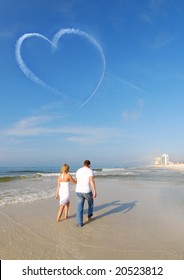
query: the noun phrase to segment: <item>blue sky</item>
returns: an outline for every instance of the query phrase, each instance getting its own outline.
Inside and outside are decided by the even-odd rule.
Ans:
[[[154,157],[164,153],[168,153],[172,161],[184,161],[183,141],[184,137],[184,112],[183,108],[184,100],[184,2],[179,0],[73,0],[7,0],[0,2],[0,98],[0,166],[37,166],[41,165],[58,166],[65,162],[71,165],[81,165],[84,159],[90,159],[94,166],[122,166],[153,163]],[[65,30],[63,35],[58,38],[56,47],[53,42],[56,35],[61,30]],[[19,52],[23,65],[17,59],[16,54],[19,41]],[[27,69],[32,72],[26,74]]]

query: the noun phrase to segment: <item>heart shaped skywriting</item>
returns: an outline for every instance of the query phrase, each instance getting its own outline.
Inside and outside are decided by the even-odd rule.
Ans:
[[[57,32],[54,36],[52,40],[50,40],[46,37],[41,34],[37,33],[27,33],[23,35],[17,40],[16,45],[15,51],[16,59],[21,70],[25,75],[28,79],[32,80],[35,83],[41,86],[55,94],[59,95],[63,95],[60,91],[52,87],[33,73],[30,69],[25,63],[22,57],[21,52],[22,45],[25,39],[30,38],[39,37],[44,40],[50,43],[51,46],[56,52],[58,47],[58,43],[61,37],[64,35],[74,34],[82,37],[88,40],[98,51],[102,60],[103,66],[103,70],[96,87],[95,88],[87,97],[81,105],[82,106],[83,106],[88,103],[93,96],[94,96],[100,85],[101,84],[104,77],[106,64],[105,59],[104,53],[102,48],[95,38],[83,31],[78,30],[80,29],[66,28],[68,29],[62,29]]]

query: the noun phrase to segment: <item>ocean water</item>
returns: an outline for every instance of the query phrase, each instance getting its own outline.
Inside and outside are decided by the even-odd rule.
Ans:
[[[54,197],[57,185],[57,180],[60,170],[57,168],[48,168],[42,167],[38,168],[32,167],[27,168],[23,167],[19,168],[10,168],[0,167],[0,207],[10,204],[19,203],[24,203],[46,198]],[[171,170],[155,168],[154,166],[136,166],[138,167],[115,168],[93,168],[95,176],[98,184],[100,180],[120,181],[123,183],[127,183],[135,182],[133,184],[144,185],[144,188],[159,188],[161,195],[175,202],[176,205],[184,208],[184,171]],[[77,168],[75,167],[71,169],[70,174],[75,177],[75,175]]]

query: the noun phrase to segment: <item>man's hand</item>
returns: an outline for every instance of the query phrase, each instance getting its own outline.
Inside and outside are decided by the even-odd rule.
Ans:
[[[97,196],[96,190],[93,194],[93,198],[96,198]]]
[[[96,198],[97,194],[96,189],[94,178],[92,175],[90,178],[90,184],[92,188],[93,192],[93,198]]]

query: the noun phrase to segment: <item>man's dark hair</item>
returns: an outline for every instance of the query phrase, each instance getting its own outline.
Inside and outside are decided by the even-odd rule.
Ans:
[[[88,160],[85,160],[84,162],[84,166],[88,166],[92,163]]]

